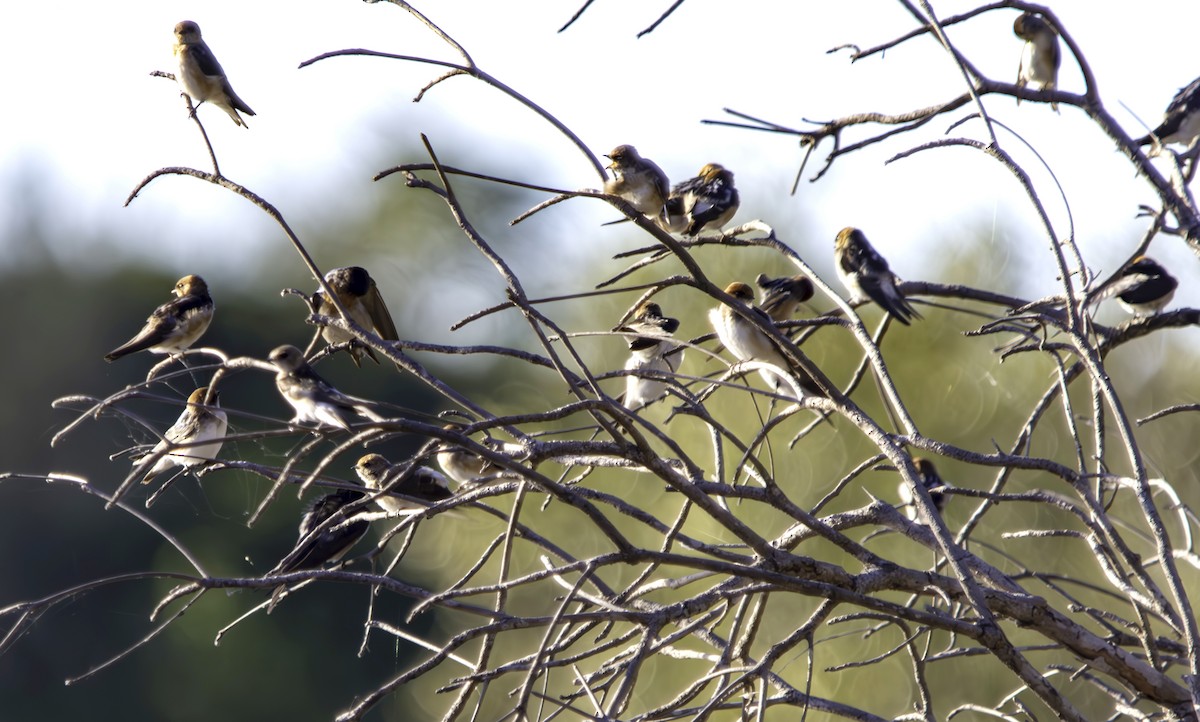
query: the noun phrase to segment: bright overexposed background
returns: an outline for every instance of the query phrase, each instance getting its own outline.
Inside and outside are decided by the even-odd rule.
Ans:
[[[373,173],[399,163],[424,161],[415,138],[426,132],[446,163],[503,170],[514,178],[565,188],[595,187],[599,180],[582,155],[547,125],[505,96],[469,78],[455,78],[435,88],[417,105],[411,98],[441,71],[431,66],[371,58],[337,58],[298,70],[298,63],[326,51],[356,47],[456,61],[455,53],[406,12],[387,3],[333,2],[252,3],[211,0],[205,3],[127,2],[117,11],[97,3],[23,4],[0,27],[0,62],[5,68],[6,102],[0,146],[1,267],[48,261],[93,274],[132,263],[221,275],[253,272],[256,262],[288,253],[281,235],[262,213],[232,194],[186,178],[159,179],[127,209],[121,205],[138,180],[161,166],[208,167],[206,153],[173,84],[148,73],[172,69],[172,26],[183,18],[197,21],[240,95],[258,112],[243,130],[212,106],[200,109],[226,175],[275,203],[300,233],[390,193],[405,193],[400,180],[371,183]],[[763,216],[793,246],[822,249],[810,262],[827,271],[826,249],[841,226],[860,225],[903,277],[922,278],[923,258],[984,227],[1008,262],[1029,265],[1030,296],[1056,290],[1046,242],[1011,176],[981,154],[963,149],[939,150],[884,166],[894,152],[937,137],[965,111],[935,121],[921,131],[840,160],[826,178],[786,198],[801,152],[792,137],[701,125],[701,119],[725,119],[724,106],[794,127],[858,111],[902,112],[951,98],[964,90],[961,76],[934,41],[924,37],[853,65],[833,44],[871,46],[909,31],[915,23],[897,3],[741,3],[689,0],[653,33],[636,38],[670,3],[599,0],[566,32],[556,32],[578,6],[560,0],[511,3],[446,0],[417,6],[470,51],[480,66],[555,114],[599,154],[620,143],[634,143],[678,182],[711,160],[733,169],[745,203],[737,221]],[[1136,13],[1103,11],[1087,0],[1054,3],[1054,8],[1087,54],[1108,105],[1132,135],[1144,132],[1128,108],[1153,125],[1174,92],[1200,72],[1190,42],[1200,5],[1165,1],[1141,3]],[[1154,202],[1122,156],[1072,107],[1057,115],[1044,105],[994,96],[983,99],[990,112],[1027,136],[1063,183],[1087,259],[1099,270],[1110,270],[1135,243],[1143,226],[1130,201]],[[630,231],[597,227],[613,213],[592,202],[527,223],[564,261],[577,261]],[[952,41],[986,73],[1013,79],[1022,43],[1010,32],[1015,11],[996,11],[950,30]],[[1027,150],[1003,134],[1000,142],[1030,169],[1062,234],[1067,232],[1062,202]],[[1170,238],[1153,246],[1153,252],[1188,276],[1190,254]],[[1066,56],[1059,78],[1063,90],[1082,90],[1077,63]],[[24,242],[21,229],[33,222],[50,231],[49,248]],[[949,2],[935,6],[943,18],[970,8],[973,3]],[[98,248],[92,238],[114,228],[121,242]],[[981,124],[971,121],[954,132],[984,139]],[[810,177],[824,156],[825,145],[808,168]],[[393,153],[402,144],[414,150],[405,158]],[[309,284],[297,262],[295,282]]]

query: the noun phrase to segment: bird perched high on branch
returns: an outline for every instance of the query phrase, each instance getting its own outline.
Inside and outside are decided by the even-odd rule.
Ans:
[[[1061,62],[1061,53],[1058,34],[1052,25],[1039,15],[1031,12],[1024,12],[1015,20],[1013,28],[1016,35],[1026,41],[1022,52],[1016,84],[1021,89],[1031,84],[1042,90],[1051,91],[1056,90],[1058,72]],[[1057,103],[1051,102],[1051,108],[1058,111]],[[1017,104],[1022,99],[1018,95]]]
[[[255,112],[234,92],[223,69],[202,37],[198,23],[184,20],[174,27],[175,43],[172,51],[178,63],[177,81],[182,89],[198,106],[205,102],[210,102],[225,111],[238,126],[247,127],[238,110],[254,117]]]

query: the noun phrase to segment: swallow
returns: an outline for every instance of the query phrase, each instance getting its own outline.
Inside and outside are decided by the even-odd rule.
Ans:
[[[805,395],[821,395],[820,389],[807,373],[794,371],[780,349],[768,335],[753,323],[740,315],[729,305],[723,304],[709,311],[709,320],[722,344],[741,362],[754,361],[768,363],[779,368],[786,376],[772,370],[759,369],[759,373],[775,393],[798,400]],[[763,311],[753,305],[754,293],[746,283],[734,282],[725,287],[725,292],[746,305],[753,314],[769,325],[772,319]],[[796,395],[789,377],[797,382],[801,395]]]
[[[203,39],[198,24],[192,21],[181,21],[174,28],[175,42],[172,52],[178,63],[177,80],[183,92],[195,102],[196,107],[205,102],[210,102],[226,112],[238,126],[247,127],[238,110],[252,117],[256,113],[234,92],[223,69]]]
[[[150,482],[159,474],[177,466],[188,468],[201,465],[214,459],[222,446],[227,430],[227,415],[219,406],[219,392],[214,391],[210,402],[206,405],[207,387],[199,387],[190,394],[183,412],[150,452],[138,456],[134,463],[151,458],[155,459],[153,466],[146,470],[142,480],[143,484]]]
[[[760,272],[755,281],[761,292],[759,307],[776,323],[791,319],[801,304],[812,298],[814,294],[814,287],[810,279],[803,275],[797,275],[790,277],[770,278]]]
[[[1179,283],[1167,270],[1154,260],[1146,256],[1139,256],[1129,263],[1110,283],[1095,294],[1094,300],[1097,301],[1116,296],[1122,307],[1135,316],[1149,316],[1161,311],[1172,299]]]
[[[309,422],[351,430],[344,413],[355,413],[374,421],[382,421],[380,417],[362,403],[340,392],[316,373],[308,363],[299,349],[291,345],[283,345],[272,350],[268,358],[278,369],[275,381],[278,391],[296,413],[291,423],[298,424]]]
[[[1177,92],[1165,111],[1163,121],[1149,134],[1134,141],[1137,146],[1153,145],[1152,154],[1156,154],[1166,144],[1180,144],[1190,148],[1200,136],[1200,78],[1196,78],[1188,85]]]
[[[944,491],[949,485],[942,480],[933,463],[925,458],[917,457],[912,460],[918,473],[918,480],[928,493],[936,511],[940,514],[944,512],[948,496]],[[918,517],[914,503],[914,497],[907,483],[902,480],[898,488],[899,495],[906,514],[910,520],[916,521]]]
[[[679,328],[679,319],[665,317],[658,303],[646,302],[641,305],[627,323],[615,330],[636,335],[628,338],[630,356],[625,365],[625,370],[633,373],[627,376],[623,404],[629,411],[636,411],[662,395],[666,390],[667,382],[659,378],[652,378],[636,375],[640,372],[656,372],[660,374],[671,374],[677,370],[682,360],[682,352],[679,345],[672,342],[671,335]]]
[[[373,492],[386,492],[375,497],[374,501],[382,509],[390,514],[396,514],[406,510],[420,509],[453,496],[446,477],[437,471],[424,466],[416,466],[406,470],[399,470],[380,454],[372,453],[361,457],[354,466],[355,471],[366,487]]]
[[[641,157],[633,145],[620,145],[604,156],[612,161],[608,168],[612,173],[612,178],[605,181],[604,190],[606,194],[619,196],[641,213],[653,219],[662,217],[666,201],[670,191],[668,178],[661,168],[651,160]]]
[[[502,472],[503,469],[487,459],[470,450],[451,442],[445,442],[436,455],[437,464],[448,477],[461,484],[473,483],[483,476]],[[527,455],[525,448],[521,444],[504,442],[486,435],[479,443],[497,452],[516,459]],[[445,431],[456,432],[461,431],[461,426],[454,424],[448,424],[443,427]]]
[[[436,458],[438,465],[445,474],[460,484],[468,484],[487,474],[492,465],[490,461],[460,446],[454,445],[447,442],[437,453]],[[448,431],[457,431],[459,427],[453,424],[443,427]]]
[[[686,236],[694,236],[703,231],[719,231],[732,219],[740,204],[739,194],[734,185],[733,173],[717,163],[709,163],[702,167],[698,176],[676,185],[671,191],[666,203],[666,220],[659,224],[667,231],[677,233],[681,232]]]
[[[920,315],[897,289],[897,278],[890,270],[887,262],[871,245],[863,233],[858,228],[848,227],[840,231],[835,241],[835,263],[837,274],[851,295],[851,303],[872,300],[902,324],[908,325],[912,318],[921,319]]]
[[[130,354],[145,350],[160,354],[178,354],[193,345],[207,329],[213,317],[215,306],[204,280],[198,275],[189,275],[182,278],[176,283],[172,292],[176,298],[156,308],[147,319],[140,332],[127,342],[106,355],[104,359],[109,362]]]
[[[1018,37],[1026,41],[1022,52],[1016,84],[1019,89],[1031,84],[1042,90],[1051,91],[1056,89],[1058,70],[1062,61],[1057,30],[1042,17],[1032,12],[1025,12],[1015,20],[1013,30]],[[1052,110],[1058,111],[1057,103],[1051,102]],[[1022,99],[1018,95],[1017,104]]]
[[[298,528],[298,538],[295,546],[278,564],[264,575],[269,577],[306,569],[315,569],[340,560],[368,531],[370,523],[357,512],[348,515],[342,510],[365,497],[363,492],[351,490],[339,490],[314,499],[305,509]],[[286,589],[286,585],[279,585],[273,592],[271,604],[272,609]],[[333,521],[336,514],[340,517]]]
[[[346,310],[354,323],[388,341],[399,341],[398,333],[391,316],[374,280],[365,269],[355,266],[332,269],[325,276],[325,281]],[[352,342],[349,350],[355,365],[359,366],[363,357],[367,356],[377,363],[378,359],[372,349],[362,344],[348,331],[328,325],[321,330],[324,340],[331,345]],[[320,315],[339,317],[336,308],[322,290],[318,289],[312,297],[313,305]]]

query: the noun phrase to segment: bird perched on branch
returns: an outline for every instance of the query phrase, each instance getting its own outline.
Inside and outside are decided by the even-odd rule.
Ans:
[[[207,329],[213,317],[215,306],[204,280],[199,275],[189,275],[182,278],[176,283],[172,292],[176,298],[156,308],[147,319],[142,329],[129,341],[107,354],[104,358],[110,362],[127,355],[145,350],[160,354],[178,354],[193,345]]]
[[[1190,148],[1200,136],[1200,78],[1196,78],[1188,85],[1177,92],[1165,111],[1163,121],[1150,133],[1134,141],[1139,146],[1154,144],[1150,154],[1155,155],[1167,144],[1180,144]]]
[[[1022,52],[1016,85],[1021,89],[1031,84],[1042,90],[1051,91],[1056,89],[1058,72],[1061,62],[1061,54],[1057,30],[1042,17],[1032,12],[1024,12],[1015,20],[1013,28],[1016,35],[1026,41]],[[1051,102],[1051,109],[1058,110],[1057,103]],[[1022,99],[1018,95],[1017,104]]]
[[[755,280],[761,292],[759,307],[776,323],[788,320],[793,316],[801,304],[812,298],[814,294],[814,287],[810,279],[803,275],[797,275],[789,277],[770,278],[761,272]]]
[[[660,224],[665,230],[675,233],[681,232],[686,236],[694,236],[703,231],[719,231],[732,219],[740,204],[739,194],[734,185],[733,173],[717,163],[709,163],[702,167],[698,176],[677,184],[671,191],[666,204],[666,222]]]
[[[295,547],[264,575],[268,577],[306,569],[315,569],[340,560],[368,532],[370,522],[360,516],[366,512],[358,511],[348,514],[342,510],[365,497],[363,492],[344,489],[315,498],[305,509],[298,527],[298,538]],[[286,585],[280,585],[274,589],[268,611],[272,610],[287,589]]]
[[[668,384],[662,379],[639,376],[639,372],[670,374],[677,370],[682,359],[682,352],[678,344],[673,342],[672,335],[679,327],[679,319],[665,317],[658,303],[646,302],[641,305],[630,320],[615,330],[636,335],[628,338],[628,347],[631,354],[624,368],[633,374],[626,377],[626,388],[622,404],[631,411],[636,411],[663,394]]]
[[[181,21],[174,28],[175,41],[173,53],[178,63],[177,81],[183,91],[196,103],[196,107],[205,102],[210,102],[226,112],[238,126],[247,127],[238,110],[250,116],[257,115],[233,90],[223,69],[203,39],[198,24],[192,21]]]
[[[372,331],[382,339],[392,341],[400,340],[391,316],[374,280],[365,269],[355,266],[334,269],[326,273],[324,279],[355,323],[368,331]],[[360,365],[362,357],[367,356],[377,363],[378,359],[372,349],[360,343],[350,332],[327,324],[322,330],[322,336],[329,345],[351,342],[349,352],[356,366]],[[312,298],[312,304],[318,314],[334,317],[339,315],[335,307],[322,289],[317,289]]]
[[[503,468],[476,453],[447,440],[441,447],[436,456],[439,467],[452,479],[462,484],[473,483],[483,476],[503,472]],[[524,458],[529,454],[521,444],[504,442],[485,434],[484,438],[480,441],[481,445],[513,459]],[[446,431],[457,432],[463,428],[456,424],[448,424],[443,427]]]
[[[607,167],[612,173],[613,177],[605,181],[604,190],[606,194],[619,196],[641,213],[652,219],[663,218],[664,208],[670,189],[668,178],[658,165],[648,159],[641,157],[633,145],[619,145],[606,155],[613,162]]]
[[[145,470],[142,483],[149,483],[159,474],[175,467],[189,468],[201,465],[214,459],[222,446],[227,430],[227,415],[219,406],[219,392],[214,390],[207,402],[208,386],[195,389],[189,396],[184,410],[151,451],[137,457],[134,461],[149,464],[151,459],[155,460],[152,466]]]
[[[925,458],[917,457],[912,460],[918,473],[918,480],[928,493],[936,511],[940,514],[944,512],[948,496],[944,491],[949,485],[942,480],[936,468],[932,462]],[[915,521],[918,517],[914,503],[914,497],[908,484],[903,479],[899,485],[898,490],[902,505],[908,518]]]
[[[435,456],[439,466],[449,477],[462,484],[470,483],[487,474],[492,465],[490,461],[460,446],[447,443]],[[445,430],[456,431],[459,427],[452,425],[446,425]]]
[[[771,364],[780,370],[759,369],[759,373],[775,393],[798,400],[805,395],[821,395],[820,388],[808,374],[799,369],[794,369],[775,342],[764,331],[742,316],[731,305],[723,304],[709,311],[709,320],[722,344],[741,362],[756,361]],[[773,323],[767,314],[753,305],[754,293],[746,283],[733,282],[723,290],[745,305],[750,313],[759,317],[767,324]]]
[[[1096,291],[1089,302],[1093,303],[1115,296],[1122,307],[1137,317],[1152,315],[1160,311],[1171,301],[1178,286],[1177,280],[1161,265],[1147,256],[1138,256],[1129,263],[1110,283]]]
[[[278,369],[275,382],[279,392],[296,413],[291,423],[298,424],[308,422],[328,425],[350,430],[350,426],[344,417],[344,413],[354,413],[374,421],[384,420],[362,402],[346,395],[336,389],[313,370],[299,349],[291,345],[283,345],[272,350],[268,358]]]
[[[446,477],[435,470],[422,466],[417,466],[409,470],[399,470],[380,454],[373,453],[362,456],[356,463],[354,469],[367,488],[373,492],[386,491],[373,499],[379,507],[390,514],[396,514],[405,510],[420,509],[453,496]]]
[[[896,277],[890,270],[887,262],[871,245],[861,230],[848,226],[838,233],[835,243],[835,265],[838,276],[851,294],[851,303],[873,300],[900,323],[908,325],[911,318],[922,318],[898,290]]]

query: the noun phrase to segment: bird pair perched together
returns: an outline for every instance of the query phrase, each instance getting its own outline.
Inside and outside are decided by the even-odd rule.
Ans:
[[[667,232],[693,236],[705,231],[720,231],[734,216],[740,204],[739,194],[734,184],[732,172],[715,163],[704,164],[697,176],[671,187],[667,176],[657,164],[641,156],[633,145],[619,145],[606,155],[611,162],[608,168],[613,176],[605,182],[604,193],[620,197]]]
[[[1042,16],[1032,12],[1024,12],[1014,21],[1013,32],[1025,41],[1018,72],[1017,87],[1022,88],[1029,86],[1048,91],[1057,90],[1057,75],[1062,59],[1057,30]],[[1168,105],[1161,123],[1149,133],[1133,141],[1138,146],[1152,145],[1151,155],[1157,155],[1167,145],[1176,143],[1191,148],[1200,136],[1200,77],[1179,90]],[[1057,104],[1052,102],[1051,106],[1057,111]]]
[[[788,362],[779,345],[749,318],[757,315],[762,323],[778,323],[789,318],[800,304],[813,296],[813,286],[810,280],[801,276],[788,279],[770,279],[760,276],[758,282],[765,292],[761,307],[753,306],[754,294],[749,286],[740,282],[730,283],[724,291],[750,308],[740,311],[725,303],[709,312],[710,322],[722,344],[741,362],[755,361],[770,365],[760,370],[760,375],[776,393],[798,400],[805,395],[825,395],[810,375]],[[861,230],[847,226],[835,238],[835,271],[851,296],[850,303],[873,301],[894,319],[905,325],[921,317],[897,287],[898,281],[885,258],[876,251]]]
[[[370,497],[379,509],[391,516],[422,509],[453,496],[445,475],[425,466],[411,465],[407,469],[396,467],[380,454],[373,453],[362,456],[353,467],[366,490],[342,489],[317,497],[306,506],[299,523],[297,540],[292,550],[263,576],[274,576],[304,569],[313,569],[340,560],[368,531],[370,524],[370,510],[363,502]]]

